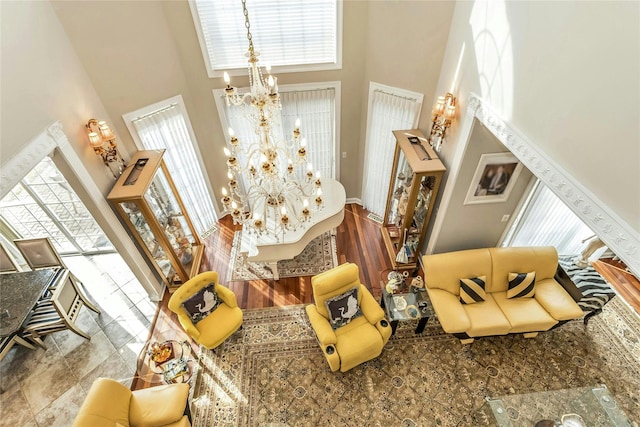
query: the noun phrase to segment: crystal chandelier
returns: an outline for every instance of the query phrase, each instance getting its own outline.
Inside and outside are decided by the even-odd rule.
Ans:
[[[279,124],[281,107],[276,78],[271,75],[270,67],[266,67],[266,81],[258,62],[259,52],[254,50],[245,0],[242,1],[249,46],[247,53],[250,91],[239,95],[237,88],[230,86],[229,74],[224,72],[226,103],[244,109],[245,115],[254,127],[255,138],[241,144],[230,127],[229,132],[230,138],[228,146],[224,149],[227,160],[228,188],[222,187],[222,202],[225,212],[231,214],[235,224],[242,224],[244,230],[273,236],[277,239],[287,231],[294,231],[307,225],[314,212],[323,207],[322,184],[319,172],[314,173],[311,164],[307,162],[306,140],[301,136],[299,118],[296,122],[290,141],[274,133],[274,125]]]

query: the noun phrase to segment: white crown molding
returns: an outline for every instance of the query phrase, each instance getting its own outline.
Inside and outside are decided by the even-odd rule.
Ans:
[[[478,120],[526,166],[530,171],[546,185],[618,256],[624,261],[634,274],[640,277],[640,234],[618,216],[607,206],[539,148],[528,139],[521,134],[511,125],[502,120],[478,95],[471,93],[469,99],[467,113]]]

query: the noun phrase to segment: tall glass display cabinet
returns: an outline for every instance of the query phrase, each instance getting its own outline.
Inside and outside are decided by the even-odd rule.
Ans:
[[[382,231],[383,238],[394,269],[399,270],[417,269],[418,260],[432,213],[439,186],[446,168],[429,144],[421,131],[416,129],[393,131],[396,142],[393,164]]]
[[[196,232],[162,158],[165,150],[146,150],[138,152],[131,161],[130,165],[120,177],[107,197],[127,225],[149,261],[165,282],[171,293],[183,283],[198,273],[204,248]]]

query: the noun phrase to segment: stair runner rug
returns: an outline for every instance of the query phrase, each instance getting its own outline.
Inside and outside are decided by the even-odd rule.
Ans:
[[[305,276],[312,276],[328,270],[338,265],[335,237],[329,231],[312,240],[301,253],[292,259],[279,261],[277,265],[280,278]],[[268,279],[273,279],[273,273],[266,263],[247,261],[240,251],[241,235],[242,231],[236,231],[233,240],[228,273],[229,281],[244,281]]]
[[[200,355],[201,374],[194,385],[193,416],[194,426],[250,426],[265,427],[306,426],[476,426],[495,425],[485,397],[571,389],[605,384],[619,406],[634,423],[640,422],[640,319],[617,297],[604,307],[603,313],[585,326],[580,320],[570,322],[529,340],[517,335],[482,338],[469,345],[463,345],[455,338],[443,332],[436,319],[430,319],[423,334],[414,334],[415,323],[401,323],[380,356],[345,373],[331,372],[321,352],[303,306],[246,310],[242,329],[213,351],[202,349]],[[527,407],[507,408],[513,426],[534,425],[526,420],[527,413],[550,404],[548,400]]]

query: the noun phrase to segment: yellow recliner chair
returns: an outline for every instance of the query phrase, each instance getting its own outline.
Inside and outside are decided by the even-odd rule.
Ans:
[[[145,427],[191,427],[188,404],[189,385],[185,383],[160,386],[133,391],[116,381],[108,378],[98,378],[93,383],[73,423],[72,427],[112,427],[116,426]]]
[[[173,293],[168,304],[169,309],[178,315],[179,322],[191,338],[208,349],[212,349],[218,346],[241,327],[243,319],[242,310],[238,307],[235,294],[229,289],[219,284],[217,272],[210,271],[201,273],[188,280]]]
[[[306,306],[306,311],[321,347],[332,371],[339,371],[345,372],[356,366],[379,356],[384,346],[391,336],[391,327],[385,318],[384,311],[364,285],[360,283],[358,266],[351,263],[346,263],[311,278],[315,304]]]

